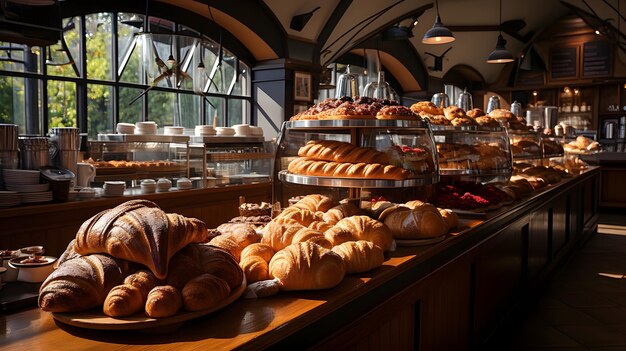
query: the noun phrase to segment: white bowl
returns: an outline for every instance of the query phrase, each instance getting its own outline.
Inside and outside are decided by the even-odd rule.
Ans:
[[[233,128],[227,127],[216,127],[217,135],[227,136],[231,136],[235,135],[235,131]]]
[[[193,185],[191,180],[188,178],[183,177],[183,178],[178,179],[176,185],[177,183],[177,188],[180,190],[184,190],[191,189]]]
[[[167,192],[172,187],[172,183],[169,179],[165,178],[160,178],[157,182],[157,192]]]
[[[116,131],[120,134],[134,134],[135,130],[135,125],[130,123],[118,123],[116,127]]]
[[[252,132],[251,131],[250,125],[246,124],[237,124],[232,127],[235,131],[235,135],[242,136],[247,136],[251,135]]]
[[[164,129],[164,134],[167,135],[182,135],[184,132],[184,127],[174,126],[165,126]]]
[[[120,190],[118,189],[124,190],[126,186],[126,183],[123,181],[105,181],[103,187],[106,190]]]
[[[210,135],[216,135],[217,131],[216,130],[213,126],[209,125],[199,125],[195,127],[195,135],[199,136]]]
[[[26,259],[26,257],[18,257],[10,260],[8,265],[19,270],[17,280],[22,282],[37,283],[43,282],[54,270],[54,263],[57,259],[56,257],[48,256],[43,256],[45,263],[21,263],[21,261]]]
[[[264,134],[264,132],[262,128],[257,126],[250,126],[251,134],[251,135],[256,136],[263,136]]]

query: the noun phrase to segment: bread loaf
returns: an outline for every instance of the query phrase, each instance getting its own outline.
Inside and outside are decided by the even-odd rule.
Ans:
[[[282,224],[272,220],[264,229],[263,236],[261,242],[270,246],[276,252],[282,249],[291,244],[293,237],[297,231],[304,227],[299,224]]]
[[[82,311],[102,305],[109,291],[115,286],[119,285],[126,276],[136,270],[136,266],[124,260],[116,259],[106,255],[93,254],[86,256],[81,256],[64,262],[44,281],[40,289],[38,301],[39,305],[44,311],[53,312],[73,312]]]
[[[127,260],[145,265],[160,279],[166,279],[169,260],[176,252],[188,244],[208,241],[208,233],[206,225],[199,220],[187,218],[177,214],[166,214],[155,204],[146,200],[131,200],[108,210],[102,211],[85,222],[78,231],[74,248],[76,252],[82,255],[87,255],[93,253],[106,253],[114,257]]]
[[[306,196],[295,203],[292,207],[294,207],[302,209],[306,209],[314,213],[320,211],[325,212],[335,205],[329,197],[318,194],[312,194]]]
[[[312,140],[298,150],[298,156],[306,158],[310,160],[326,161],[342,163],[373,163],[388,164],[390,160],[387,154],[379,151],[373,148],[362,147],[358,147],[349,143],[330,140]]]
[[[380,247],[384,251],[390,250],[393,244],[393,237],[388,227],[384,224],[367,216],[351,216],[353,217],[348,217],[341,220],[336,224],[336,227],[342,228],[352,233],[356,239],[369,241]]]
[[[182,297],[180,291],[172,286],[167,285],[163,286],[158,286],[152,289],[148,294],[145,309],[146,314],[150,317],[154,318],[169,317],[177,313],[182,306]]]
[[[205,310],[217,306],[229,296],[231,291],[227,282],[220,278],[210,274],[203,274],[187,282],[182,292],[182,298],[183,304],[186,310],[193,311]]]
[[[429,204],[425,204],[414,209],[400,206],[385,216],[383,220],[385,224],[391,231],[395,239],[413,240],[433,238],[444,235],[448,232],[448,228],[444,220],[438,210],[433,206]]]
[[[330,209],[325,213],[323,214],[322,219],[326,222],[330,224],[335,224],[342,219],[348,217],[355,215],[361,215],[365,213],[356,206],[350,203],[344,203],[346,204],[341,204]]]
[[[365,272],[378,267],[384,262],[384,254],[381,248],[368,241],[360,240],[358,241],[349,241],[332,248],[332,251],[342,257],[346,268],[346,274]]]
[[[280,251],[275,254],[270,262],[270,275],[279,280],[281,290],[310,290],[325,289],[333,287],[340,283],[345,274],[345,269],[343,261],[339,255],[314,243],[308,242],[304,242],[291,245]]]
[[[375,179],[398,180],[403,180],[407,178],[412,174],[409,171],[397,166],[377,163],[356,163],[319,161],[315,161],[304,158],[298,158],[289,163],[288,169],[289,173],[316,176],[346,178],[360,178]]]
[[[224,223],[217,228],[218,231],[222,233],[222,235],[229,238],[234,241],[242,248],[244,248],[253,243],[259,242],[260,238],[255,229],[251,225],[244,223]]]
[[[125,278],[123,284],[116,286],[110,290],[103,304],[103,310],[104,314],[113,317],[129,316],[143,309],[146,302],[148,293],[160,283],[151,271],[141,270],[132,274]]]

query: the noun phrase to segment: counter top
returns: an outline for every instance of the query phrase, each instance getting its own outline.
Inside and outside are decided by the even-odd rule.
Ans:
[[[367,308],[359,302],[382,299],[427,276],[498,231],[504,223],[526,215],[530,210],[570,189],[589,177],[596,177],[599,172],[597,167],[591,167],[582,174],[536,192],[526,198],[487,214],[484,218],[466,218],[461,220],[462,230],[449,236],[443,241],[434,245],[410,247],[401,247],[387,255],[383,266],[368,273],[348,276],[336,287],[328,290],[305,292],[283,292],[271,298],[240,300],[213,314],[190,321],[176,331],[166,332],[156,330],[144,332],[131,332],[87,330],[68,326],[55,322],[50,314],[36,309],[25,310],[4,317],[5,334],[0,337],[0,347],[4,350],[34,350],[47,349],[84,350],[105,348],[110,351],[119,350],[171,350],[264,349],[275,345],[334,313],[340,318],[345,308]]]

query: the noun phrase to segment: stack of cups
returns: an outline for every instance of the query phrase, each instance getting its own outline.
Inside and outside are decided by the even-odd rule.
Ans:
[[[45,137],[19,137],[20,150],[21,168],[28,170],[39,170],[39,168],[49,165],[49,150],[48,139]]]
[[[135,127],[135,129],[134,134],[152,135],[157,133],[158,126],[155,122],[151,121],[146,121],[144,122],[136,122]]]
[[[51,142],[55,145],[57,152],[54,161],[54,165],[70,170],[72,173],[77,174],[77,165],[80,148],[80,136],[78,128],[68,127],[56,127],[51,130],[50,136]]]
[[[105,181],[103,186],[104,192],[104,196],[122,196],[124,193],[125,187],[126,185],[124,181]]]

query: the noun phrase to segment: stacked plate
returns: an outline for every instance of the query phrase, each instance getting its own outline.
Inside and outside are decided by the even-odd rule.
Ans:
[[[9,202],[13,203],[11,206],[15,206],[20,203],[38,203],[49,202],[53,200],[53,195],[52,191],[49,191],[49,183],[39,184],[40,172],[35,170],[3,169],[3,176],[5,187],[8,191],[7,193],[13,192],[18,196],[18,204],[14,203],[14,195],[8,195],[10,199]]]
[[[0,191],[0,207],[7,207],[16,206],[20,204],[20,198],[18,193],[14,191]]]
[[[136,122],[135,124],[135,128],[134,133],[137,134],[152,135],[157,133],[158,126],[155,122],[151,121],[146,121],[144,122]]]

